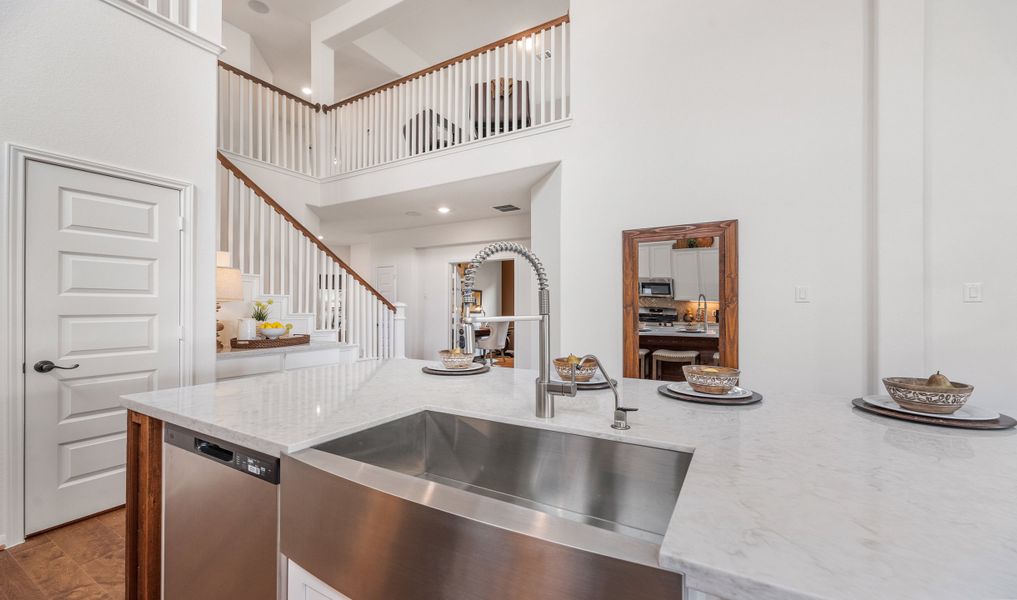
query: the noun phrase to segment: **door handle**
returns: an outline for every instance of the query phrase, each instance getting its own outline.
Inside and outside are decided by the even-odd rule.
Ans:
[[[36,372],[43,373],[47,373],[55,369],[69,370],[79,368],[79,363],[68,367],[59,366],[48,360],[43,360],[34,364],[33,368]]]

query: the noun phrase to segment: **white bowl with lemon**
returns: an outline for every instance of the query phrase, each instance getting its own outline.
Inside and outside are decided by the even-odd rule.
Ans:
[[[260,334],[269,339],[276,339],[288,333],[293,328],[292,324],[285,324],[278,322],[267,322],[259,326],[258,330]]]

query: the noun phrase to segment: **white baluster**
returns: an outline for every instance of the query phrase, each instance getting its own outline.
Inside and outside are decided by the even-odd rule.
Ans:
[[[267,243],[265,234],[266,228],[265,224],[266,218],[266,211],[270,207],[263,201],[259,203],[258,218],[258,236],[259,256],[258,273],[261,277],[262,293],[264,292],[267,281],[267,270],[265,264],[266,243]]]
[[[281,294],[290,295],[289,287],[291,286],[292,273],[289,261],[290,228],[288,220],[280,219],[280,251],[279,274],[279,289]]]
[[[537,81],[535,59],[538,50],[536,33],[531,33],[530,38],[530,44],[531,50],[528,52],[530,60],[529,78],[530,94],[533,98],[533,104],[537,103]],[[528,104],[527,119],[530,125],[536,125],[537,121],[534,109]]]
[[[246,268],[245,256],[246,248],[246,214],[248,209],[246,199],[247,188],[238,180],[238,219],[237,223],[238,241],[238,267],[242,272],[247,273]]]
[[[561,118],[568,118],[569,112],[566,103],[570,95],[568,92],[568,68],[569,64],[568,59],[568,28],[569,22],[560,24],[561,38],[560,56],[559,60],[561,81],[560,85],[561,91]]]
[[[268,238],[269,252],[268,275],[268,288],[270,294],[275,294],[277,289],[276,286],[276,261],[277,259],[276,246],[278,223],[280,216],[278,212],[272,209],[269,214],[269,221],[268,225],[269,233]]]
[[[551,121],[555,121],[558,117],[557,100],[557,75],[556,70],[559,62],[559,58],[556,49],[556,29],[552,28],[549,35],[550,41],[550,48],[551,58],[546,60],[551,60],[550,71],[550,104],[549,108]]]

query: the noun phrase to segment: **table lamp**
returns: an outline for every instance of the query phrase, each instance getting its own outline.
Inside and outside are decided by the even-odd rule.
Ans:
[[[216,312],[221,311],[221,301],[236,301],[243,300],[243,294],[242,275],[240,270],[230,266],[230,256],[229,252],[218,251],[216,255],[217,266],[216,271]],[[223,331],[224,327],[223,323],[217,319],[217,350],[224,350],[224,344],[219,338],[219,332]]]

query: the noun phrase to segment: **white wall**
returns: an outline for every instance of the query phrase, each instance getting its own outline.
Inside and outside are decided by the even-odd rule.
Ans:
[[[622,349],[621,230],[727,219],[740,220],[740,357],[746,383],[765,391],[804,389],[857,395],[864,381],[866,273],[863,268],[864,192],[864,1],[773,0],[763,3],[736,1],[649,0],[640,5],[640,13],[655,16],[626,28],[617,25],[634,21],[629,5],[591,0],[572,1],[572,91],[575,119],[570,133],[572,150],[562,163],[561,254],[562,348],[601,355],[612,373],[620,371]],[[794,285],[811,284],[815,300],[810,304],[793,303]]]
[[[195,373],[199,382],[214,380],[214,274],[216,86],[216,56],[102,2],[63,2],[55,0],[22,1],[0,3],[0,112],[0,144],[12,143],[193,183],[195,187],[194,229],[196,262],[195,320],[192,334]],[[11,525],[7,522],[10,466],[7,444],[9,397],[0,398],[0,430],[4,438],[0,446],[0,544]],[[0,188],[7,203],[7,157],[6,150],[0,173]],[[201,3],[204,11],[218,10],[218,0]]]
[[[975,384],[973,399],[1014,415],[1017,405],[1010,376],[1017,361],[1017,280],[1013,265],[1017,263],[1017,249],[1012,238],[1017,211],[1017,3],[1006,0],[932,0],[926,6],[925,162],[927,306],[926,371],[941,370],[954,380]],[[984,290],[984,303],[963,303],[962,298],[963,283],[981,282]]]
[[[222,44],[226,49],[220,56],[220,60],[270,83],[274,82],[274,75],[257,45],[253,40],[250,34],[224,20],[222,24]]]

